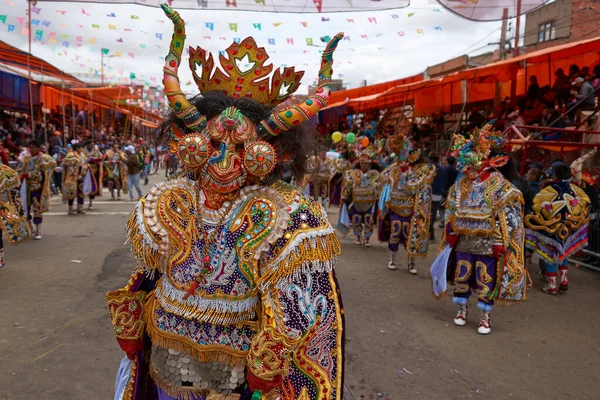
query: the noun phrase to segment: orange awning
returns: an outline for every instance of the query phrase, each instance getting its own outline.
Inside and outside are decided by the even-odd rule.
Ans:
[[[333,107],[335,103],[339,103],[338,105],[344,105],[347,100],[351,100],[362,97],[382,93],[394,87],[414,82],[423,80],[423,75],[421,74],[416,75],[396,80],[347,90],[332,92],[329,99],[330,104],[329,108]]]
[[[0,41],[0,63],[10,66],[22,69],[26,71],[31,70],[31,72],[46,76],[77,83],[83,84],[83,82],[71,75],[65,73],[51,64],[41,59],[8,44],[6,42]]]
[[[382,89],[377,96],[371,93],[352,98],[346,97],[344,103],[359,110],[400,106],[405,100],[405,95],[414,94],[414,111],[417,116],[426,115],[438,111],[449,112],[452,106],[463,102],[463,93],[469,93],[469,103],[490,100],[494,98],[497,82],[508,82],[513,80],[517,81],[517,93],[525,93],[528,76],[536,75],[541,85],[552,84],[552,75],[557,68],[567,69],[570,64],[594,66],[600,62],[600,37],[594,38],[552,47],[529,53],[520,56],[479,67],[457,72],[438,78],[427,80],[416,80],[389,87],[394,81],[372,86]],[[501,88],[501,97],[510,95],[510,85],[503,84]],[[338,96],[357,92],[348,91],[332,93]],[[462,87],[465,80],[468,86]],[[356,91],[364,88],[352,89]]]
[[[129,86],[119,86],[115,87],[106,87],[84,88],[74,88],[73,90],[76,92],[82,92],[91,93],[95,96],[101,96],[113,101],[127,100],[129,99],[134,100],[141,99],[141,95],[135,92],[134,90],[133,94]]]

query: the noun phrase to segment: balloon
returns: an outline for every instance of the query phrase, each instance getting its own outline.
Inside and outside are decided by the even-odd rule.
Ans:
[[[356,139],[356,135],[352,132],[350,132],[346,134],[346,141],[350,144],[351,144],[355,143]]]
[[[369,141],[368,137],[364,136],[363,138],[362,136],[360,143],[363,148],[365,148],[369,145]]]
[[[339,131],[337,131],[333,133],[331,137],[333,142],[336,143],[342,140],[343,136],[342,135]]]

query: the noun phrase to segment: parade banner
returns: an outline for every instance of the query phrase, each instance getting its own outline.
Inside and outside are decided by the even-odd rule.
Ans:
[[[314,0],[310,1],[300,0],[259,0],[249,1],[227,0],[171,0],[166,2],[174,9],[228,10],[250,11],[274,13],[321,13],[371,11],[404,8],[410,6],[410,0]],[[154,7],[158,7],[166,0],[79,0],[75,1],[67,0],[60,3],[91,3],[136,4]],[[37,2],[43,4],[43,0]]]

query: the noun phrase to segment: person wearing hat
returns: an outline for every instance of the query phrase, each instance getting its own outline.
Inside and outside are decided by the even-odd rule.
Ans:
[[[344,181],[342,184],[342,200],[346,205],[348,209],[348,216],[352,226],[353,233],[355,237],[355,244],[359,245],[364,244],[365,247],[370,247],[370,239],[372,235],[376,219],[378,187],[380,174],[377,170],[373,168],[373,162],[369,155],[365,153],[360,155],[354,169],[347,172],[344,176]]]
[[[590,217],[590,199],[582,189],[571,182],[571,168],[563,162],[553,162],[552,167],[553,178],[533,199],[532,213],[525,217],[526,237],[526,246],[536,252],[545,262],[546,284],[542,291],[552,296],[568,290],[568,266],[567,257],[587,246],[588,238],[588,225]]]

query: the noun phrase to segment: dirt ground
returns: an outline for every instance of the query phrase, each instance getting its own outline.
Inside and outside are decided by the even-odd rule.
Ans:
[[[600,314],[596,309],[600,292],[600,275],[572,268],[569,294],[559,297],[551,297],[541,292],[541,283],[533,270],[534,285],[525,304],[494,310],[492,334],[486,337],[476,334],[478,312],[473,302],[467,327],[455,327],[452,322],[456,309],[449,297],[437,302],[432,296],[427,269],[434,256],[434,248],[425,260],[419,261],[419,276],[410,276],[403,267],[391,272],[386,267],[388,256],[384,245],[375,244],[369,249],[352,244],[351,239],[342,239],[343,249],[337,268],[345,308],[347,337],[345,382],[349,390],[344,399],[514,399],[598,399],[600,391]],[[105,292],[124,285],[133,266],[133,258],[124,244],[124,227],[133,202],[109,202],[107,195],[97,200],[94,212],[84,216],[66,216],[66,207],[57,199],[52,199],[51,212],[45,218],[42,241],[31,241],[6,249],[7,265],[0,272],[0,400],[48,399],[105,400],[113,398],[114,378],[122,354],[114,338],[104,301]],[[331,220],[337,220],[337,214],[331,209]]]

